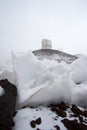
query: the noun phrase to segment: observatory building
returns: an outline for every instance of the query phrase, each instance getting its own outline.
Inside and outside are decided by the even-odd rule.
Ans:
[[[42,42],[42,49],[52,49],[52,45],[51,40],[45,39],[43,39]]]
[[[42,45],[41,49],[33,51],[33,54],[40,60],[46,59],[58,61],[56,62],[62,62],[63,61],[67,63],[68,64],[72,63],[72,62],[78,58],[79,57],[77,57],[74,55],[68,54],[64,52],[58,50],[52,49],[52,44],[51,40],[45,39],[42,40]]]

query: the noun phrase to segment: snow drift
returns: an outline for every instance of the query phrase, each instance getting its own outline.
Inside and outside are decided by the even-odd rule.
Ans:
[[[87,96],[87,72],[86,68],[87,64],[87,60],[84,58],[79,58],[72,63],[71,65],[67,65],[67,64],[63,62],[59,63],[55,61],[51,60],[45,59],[41,61],[39,60],[29,51],[30,52],[22,53],[15,53],[17,54],[12,53],[12,59],[10,63],[11,63],[11,69],[6,68],[0,67],[0,79],[2,79],[7,78],[8,80],[16,85],[18,90],[18,106],[21,107],[25,105],[29,105],[34,106],[39,104],[43,104],[56,103],[63,101],[66,103],[71,104],[77,104],[83,106],[87,106],[87,100],[86,102]]]
[[[87,64],[87,59],[84,57],[80,57],[82,58],[79,58],[71,64],[72,75],[71,73],[73,81],[76,83],[81,83],[85,81],[87,81],[87,68],[86,70]]]

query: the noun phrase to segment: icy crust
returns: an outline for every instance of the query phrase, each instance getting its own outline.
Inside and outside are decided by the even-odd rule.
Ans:
[[[12,58],[11,62],[9,62],[9,70],[6,66],[3,70],[1,66],[0,69],[0,79],[4,79],[6,78],[12,83],[16,85],[18,90],[18,107],[21,107],[25,105],[35,106],[40,104],[44,104],[46,105],[50,103],[57,103],[63,101],[68,104],[76,104],[82,106],[87,106],[87,72],[86,65],[87,67],[87,62],[86,58],[81,57],[76,60],[71,64],[69,65],[64,62],[59,63],[55,61],[51,60],[45,59],[41,61],[39,60],[29,51],[30,52],[22,53],[15,53],[17,54],[12,53]],[[11,65],[11,70],[10,68]]]

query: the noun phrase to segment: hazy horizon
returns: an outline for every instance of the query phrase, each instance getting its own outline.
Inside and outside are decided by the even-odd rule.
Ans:
[[[1,17],[0,24],[0,57],[8,57],[10,54],[12,50],[17,51],[23,51],[40,49],[41,47],[41,40],[44,38],[49,39],[52,41],[52,45],[54,49],[63,48],[63,51],[68,53],[75,54],[83,54],[87,55],[87,5],[87,1],[85,0],[35,0],[3,0],[1,1],[0,2],[0,19]]]

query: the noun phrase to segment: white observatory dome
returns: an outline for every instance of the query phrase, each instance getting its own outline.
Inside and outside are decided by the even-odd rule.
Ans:
[[[42,49],[51,49],[52,47],[52,45],[51,40],[45,39],[43,39],[42,42]]]

